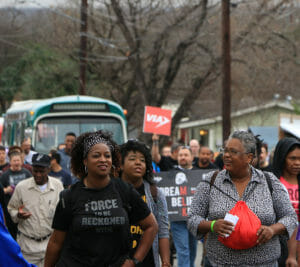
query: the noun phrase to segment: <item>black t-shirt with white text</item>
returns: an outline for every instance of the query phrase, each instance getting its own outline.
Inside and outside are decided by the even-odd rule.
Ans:
[[[1,179],[1,184],[4,186],[2,187],[6,187],[10,185],[15,186],[21,181],[27,178],[32,177],[32,175],[27,169],[23,168],[19,171],[13,171],[10,169],[9,169],[3,173],[0,179]]]
[[[27,169],[23,168],[19,171],[13,171],[10,169],[9,169],[2,174],[0,178],[0,181],[2,185],[4,188],[10,186],[14,187],[21,181],[30,177],[32,177],[32,175]],[[11,197],[12,193],[8,193],[10,194],[5,194],[5,199],[6,205],[7,205]]]
[[[113,179],[106,187],[99,189],[94,189],[86,188],[82,181],[72,186],[68,192],[71,197],[61,199],[57,206],[52,227],[55,229],[67,232],[65,243],[59,260],[56,267],[68,266],[77,267],[81,266],[92,267],[105,267],[115,262],[123,255],[129,253],[130,247],[130,241],[129,224],[137,222],[146,218],[151,212],[136,190],[135,191],[131,185],[129,193],[128,200],[131,208],[127,211],[123,206],[123,201]]]
[[[19,171],[13,171],[9,169],[2,174],[0,178],[0,181],[3,187],[5,187],[12,186],[13,188],[21,181],[30,177],[32,177],[32,175],[27,169],[23,168]],[[16,238],[17,230],[17,224],[13,222],[9,213],[4,210],[6,221],[7,227],[9,231],[14,238]],[[5,209],[6,209],[13,192],[12,193],[8,193],[4,195]]]

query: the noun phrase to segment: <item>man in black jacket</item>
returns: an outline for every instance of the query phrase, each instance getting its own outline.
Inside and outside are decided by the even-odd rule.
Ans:
[[[211,151],[209,147],[205,146],[201,146],[199,153],[199,157],[198,162],[196,166],[197,167],[200,169],[217,169],[219,168],[210,161],[211,157]]]
[[[177,159],[178,155],[178,151],[181,145],[177,144],[173,144],[171,147],[171,156],[166,156],[168,157],[162,156],[160,155],[159,150],[159,135],[155,134],[154,133],[152,137],[153,143],[151,151],[152,159],[152,160],[159,166],[161,171],[168,171],[178,166],[178,162]]]

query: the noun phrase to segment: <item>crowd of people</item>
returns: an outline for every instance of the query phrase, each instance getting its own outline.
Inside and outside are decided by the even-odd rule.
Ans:
[[[188,145],[177,143],[160,148],[159,135],[153,134],[151,148],[137,140],[130,140],[119,146],[113,140],[112,134],[100,130],[83,134],[77,137],[71,132],[66,134],[64,143],[59,148],[50,150],[48,155],[35,152],[29,138],[25,138],[20,146],[4,147],[0,145],[0,205],[0,240],[7,243],[5,255],[0,253],[0,259],[7,256],[7,266],[43,266],[47,267],[80,266],[124,266],[167,267],[172,266],[172,244],[176,250],[176,256],[179,267],[194,267],[199,239],[204,243],[203,266],[207,267],[216,266],[284,266],[293,267],[300,266],[300,232],[297,227],[299,221],[300,141],[294,138],[284,138],[280,140],[272,154],[268,152],[268,146],[248,131],[237,131],[233,132],[218,155],[205,145],[200,145],[197,139],[192,139]],[[187,219],[169,221],[166,197],[154,180],[154,172],[189,171],[206,170],[207,174],[200,179],[191,204]]]

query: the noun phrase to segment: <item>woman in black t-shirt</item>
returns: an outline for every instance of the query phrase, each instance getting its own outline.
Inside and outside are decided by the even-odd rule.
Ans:
[[[53,224],[54,231],[48,243],[45,261],[45,267],[61,266],[108,267],[113,266],[132,267],[143,260],[150,248],[157,232],[157,224],[155,218],[137,192],[128,184],[123,182],[119,179],[111,178],[112,171],[119,168],[119,150],[109,134],[101,131],[82,134],[78,137],[72,152],[71,164],[73,173],[78,177],[83,177],[80,181],[63,192],[55,213]],[[130,242],[129,225],[134,223],[140,224],[144,232],[139,246],[132,258],[129,258]]]
[[[152,248],[147,255],[142,263],[135,267],[170,267],[169,227],[167,203],[163,191],[157,187],[153,179],[152,157],[151,156],[150,149],[143,143],[136,140],[130,140],[120,147],[122,157],[121,172],[121,178],[125,181],[133,185],[140,194],[142,199],[146,202],[148,206],[153,213],[158,223],[158,233],[153,243]],[[132,247],[131,253],[134,254],[138,246],[143,233],[141,230],[139,225],[131,225]],[[159,259],[159,255],[161,259],[161,265]]]

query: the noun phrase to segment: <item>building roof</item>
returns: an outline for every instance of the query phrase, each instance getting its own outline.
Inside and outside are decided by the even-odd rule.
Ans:
[[[281,117],[280,120],[280,128],[284,131],[289,133],[300,139],[300,116],[291,116],[293,117],[288,116],[286,117]]]
[[[294,107],[288,102],[271,101],[265,104],[247,108],[233,112],[232,111],[231,117],[233,118],[238,117],[255,112],[264,110],[276,107],[279,107],[288,110],[293,111]],[[201,120],[185,121],[180,122],[177,126],[177,128],[181,129],[205,125],[212,124],[222,121],[222,116],[215,116],[215,117],[200,119]]]

